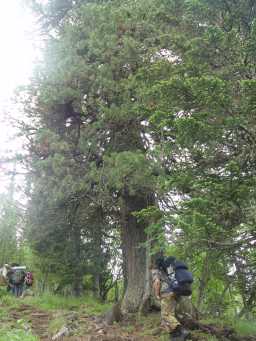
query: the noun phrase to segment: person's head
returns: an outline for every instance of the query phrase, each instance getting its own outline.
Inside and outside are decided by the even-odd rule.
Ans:
[[[161,270],[165,270],[165,258],[162,256],[158,257],[155,261],[155,265],[157,269]]]
[[[165,271],[168,273],[166,274],[171,274],[173,271],[174,264],[176,260],[176,258],[172,256],[170,256],[166,258],[165,261]]]
[[[172,256],[168,256],[165,260],[165,267],[168,268],[169,266],[173,266],[175,262],[176,258]]]

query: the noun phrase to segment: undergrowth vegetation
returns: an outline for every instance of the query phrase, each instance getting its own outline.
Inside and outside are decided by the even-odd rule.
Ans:
[[[67,313],[75,311],[79,316],[93,316],[105,313],[110,307],[111,303],[103,303],[90,296],[86,296],[78,298],[74,297],[65,297],[46,293],[42,295],[37,295],[33,297],[26,297],[23,299],[18,299],[6,293],[0,297],[0,341],[36,341],[40,340],[33,334],[29,320],[24,315],[24,319],[15,319],[12,313],[19,310],[23,306],[34,307],[35,311],[41,310],[46,312],[53,313],[55,317],[49,322],[48,329],[49,334],[53,335],[58,332],[65,323],[65,317]],[[153,330],[159,327],[160,319],[159,313],[155,312],[145,316],[136,316],[124,324],[116,325],[121,332],[139,335],[142,337],[153,335]],[[224,325],[233,327],[240,336],[256,335],[256,324],[254,321],[242,320],[231,320],[209,319],[202,322],[213,324],[220,326]],[[199,338],[208,341],[217,341],[216,337],[207,335],[201,332],[197,332]],[[163,341],[168,339],[168,334],[160,334],[158,340]],[[85,333],[86,329],[82,328],[78,333],[82,332]]]
[[[32,332],[28,332],[21,329],[11,329],[5,328],[0,330],[0,341],[23,341],[39,341],[38,337],[35,336],[30,333]]]
[[[34,306],[43,310],[80,310],[86,312],[87,314],[94,315],[102,314],[111,307],[111,303],[104,303],[98,300],[91,296],[83,296],[78,298],[74,297],[66,297],[58,295],[54,295],[50,293],[46,293],[41,295],[36,295],[32,297],[26,297],[23,299],[17,299],[9,294],[3,295],[0,299],[0,304],[7,307],[11,309],[15,308],[25,303]],[[1,308],[0,310],[0,317],[1,315]]]
[[[84,310],[87,314],[96,315],[103,313],[112,306],[108,303],[103,303],[90,296],[83,296],[78,298],[74,297],[66,297],[55,295],[48,293],[39,296],[29,297],[28,296],[25,300],[26,303],[35,306],[44,310]]]
[[[242,336],[252,335],[256,335],[256,321],[254,320],[237,320],[232,323],[234,324],[232,324],[237,333]]]

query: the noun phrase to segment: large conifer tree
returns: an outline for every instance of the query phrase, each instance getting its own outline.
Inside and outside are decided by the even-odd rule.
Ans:
[[[86,198],[92,204],[95,200],[101,206],[106,217],[110,217],[113,206],[120,228],[121,244],[123,255],[123,269],[126,289],[123,304],[124,311],[136,311],[149,293],[146,289],[148,280],[147,261],[145,245],[147,238],[145,231],[145,223],[135,217],[134,213],[155,204],[154,193],[155,180],[152,163],[147,156],[149,146],[146,142],[150,135],[147,119],[147,112],[140,111],[134,85],[135,77],[141,68],[151,64],[159,58],[159,52],[165,43],[159,40],[161,17],[165,18],[165,4],[160,1],[141,2],[129,1],[125,3],[118,1],[102,2],[102,4],[80,3],[67,10],[68,15],[61,18],[55,26],[56,36],[47,40],[44,61],[30,89],[33,106],[30,111],[31,116],[37,119],[38,128],[35,135],[31,140],[30,149],[33,156],[32,168],[38,170],[35,174],[32,206],[39,192],[44,191],[46,197],[40,197],[39,201],[52,207],[57,205],[63,220],[66,210],[62,208],[72,206],[72,200],[77,200],[77,205]],[[77,237],[81,242],[81,229],[78,225],[69,238]],[[57,227],[56,221],[49,225],[45,220],[46,229],[54,233]],[[71,221],[67,224],[59,223],[61,229],[66,236],[64,225],[74,228]],[[74,248],[73,252],[79,248],[80,241]],[[78,220],[76,214],[73,219]]]

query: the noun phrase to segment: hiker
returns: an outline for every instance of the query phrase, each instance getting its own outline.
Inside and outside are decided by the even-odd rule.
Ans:
[[[3,271],[7,286],[7,292],[12,292],[13,294],[13,290],[14,286],[12,281],[12,277],[13,273],[11,266],[9,264],[5,264],[4,267],[4,271]]]
[[[8,264],[4,264],[3,268],[2,269],[2,276],[3,280],[7,287],[6,286],[7,292],[10,292],[12,289],[12,284],[10,279],[11,273],[11,266]]]
[[[33,284],[34,279],[33,276],[32,272],[31,271],[27,271],[25,277],[24,281],[25,289],[26,290],[31,288]]]
[[[34,277],[31,271],[27,271],[25,276],[24,283],[23,294],[22,292],[21,298],[23,298],[27,296],[33,296],[34,294],[32,288],[34,280]]]
[[[155,262],[155,264],[152,270],[152,276],[153,288],[156,298],[160,300],[161,308],[161,325],[170,335],[170,340],[177,341],[183,341],[187,339],[189,335],[189,332],[181,326],[175,315],[175,311],[178,300],[182,296],[190,296],[192,292],[191,287],[193,280],[192,274],[188,271],[186,266],[183,262],[177,261],[175,257],[160,257]]]
[[[24,283],[26,266],[19,266],[18,264],[14,263],[8,269],[7,275],[8,285],[8,286],[13,294],[17,297],[19,297],[22,295]]]

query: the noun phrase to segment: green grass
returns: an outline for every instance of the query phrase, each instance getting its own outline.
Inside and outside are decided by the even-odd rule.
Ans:
[[[6,294],[0,298],[0,303],[2,306],[6,306],[11,309],[16,308],[22,304],[22,300],[17,298],[10,294]]]
[[[97,301],[95,298],[88,296],[78,298],[74,297],[66,297],[55,295],[47,294],[31,297],[27,297],[20,301],[26,304],[32,305],[43,310],[70,310],[81,311],[89,315],[97,315],[103,313],[111,307],[111,304],[108,304]]]
[[[208,320],[203,320],[200,322],[207,323],[211,323],[220,326],[224,327],[225,326],[229,326],[235,330],[238,335],[243,336],[255,336],[256,334],[256,321],[250,320],[252,321],[247,320],[237,319],[232,320],[228,319],[221,319],[223,320],[215,319],[206,319]]]
[[[0,321],[3,322],[8,319],[9,315],[7,309],[3,307],[0,307]]]
[[[21,300],[18,300],[14,297],[5,295],[7,296],[2,297],[1,303],[5,305],[0,306],[0,341],[39,341],[39,339],[31,333],[29,325],[27,321],[23,320],[15,320],[11,318],[9,314],[9,310],[13,308],[15,309],[19,304]]]
[[[69,311],[77,311],[81,315],[96,315],[101,314],[110,308],[111,304],[104,304],[89,296],[79,298],[58,296],[56,295],[46,294],[38,296],[21,298],[17,298],[6,293],[0,297],[0,341],[39,341],[39,339],[31,334],[28,321],[22,319],[17,321],[10,319],[10,312],[25,304],[36,307],[34,309],[41,309],[45,311],[54,311],[57,313],[56,317],[51,322],[49,326],[49,332],[54,334],[56,332],[65,324],[65,314]]]
[[[35,306],[44,310],[74,310],[78,309],[81,304],[81,299],[70,297],[66,297],[48,294],[43,295],[31,297],[25,297],[23,301],[24,303],[29,304]]]
[[[67,310],[80,311],[89,315],[98,315],[103,313],[107,311],[112,305],[112,303],[103,303],[91,296],[85,296],[77,298],[72,296],[66,297],[47,293],[31,297],[26,297],[23,299],[15,297],[9,294],[5,293],[6,294],[0,297],[0,305],[7,307],[10,309],[15,309],[21,305],[26,304],[34,306],[37,308],[48,311],[55,310]],[[0,317],[3,312],[0,311]]]
[[[248,335],[255,336],[256,334],[256,321],[238,320],[237,320],[232,323],[234,328],[239,335],[244,336],[250,336]]]
[[[64,316],[61,316],[57,317],[51,320],[49,324],[48,329],[49,333],[52,335],[56,334],[65,324],[66,326],[66,320]]]
[[[39,341],[39,338],[38,338],[30,333],[21,329],[10,329],[6,327],[5,328],[1,328],[0,333],[0,341]]]

